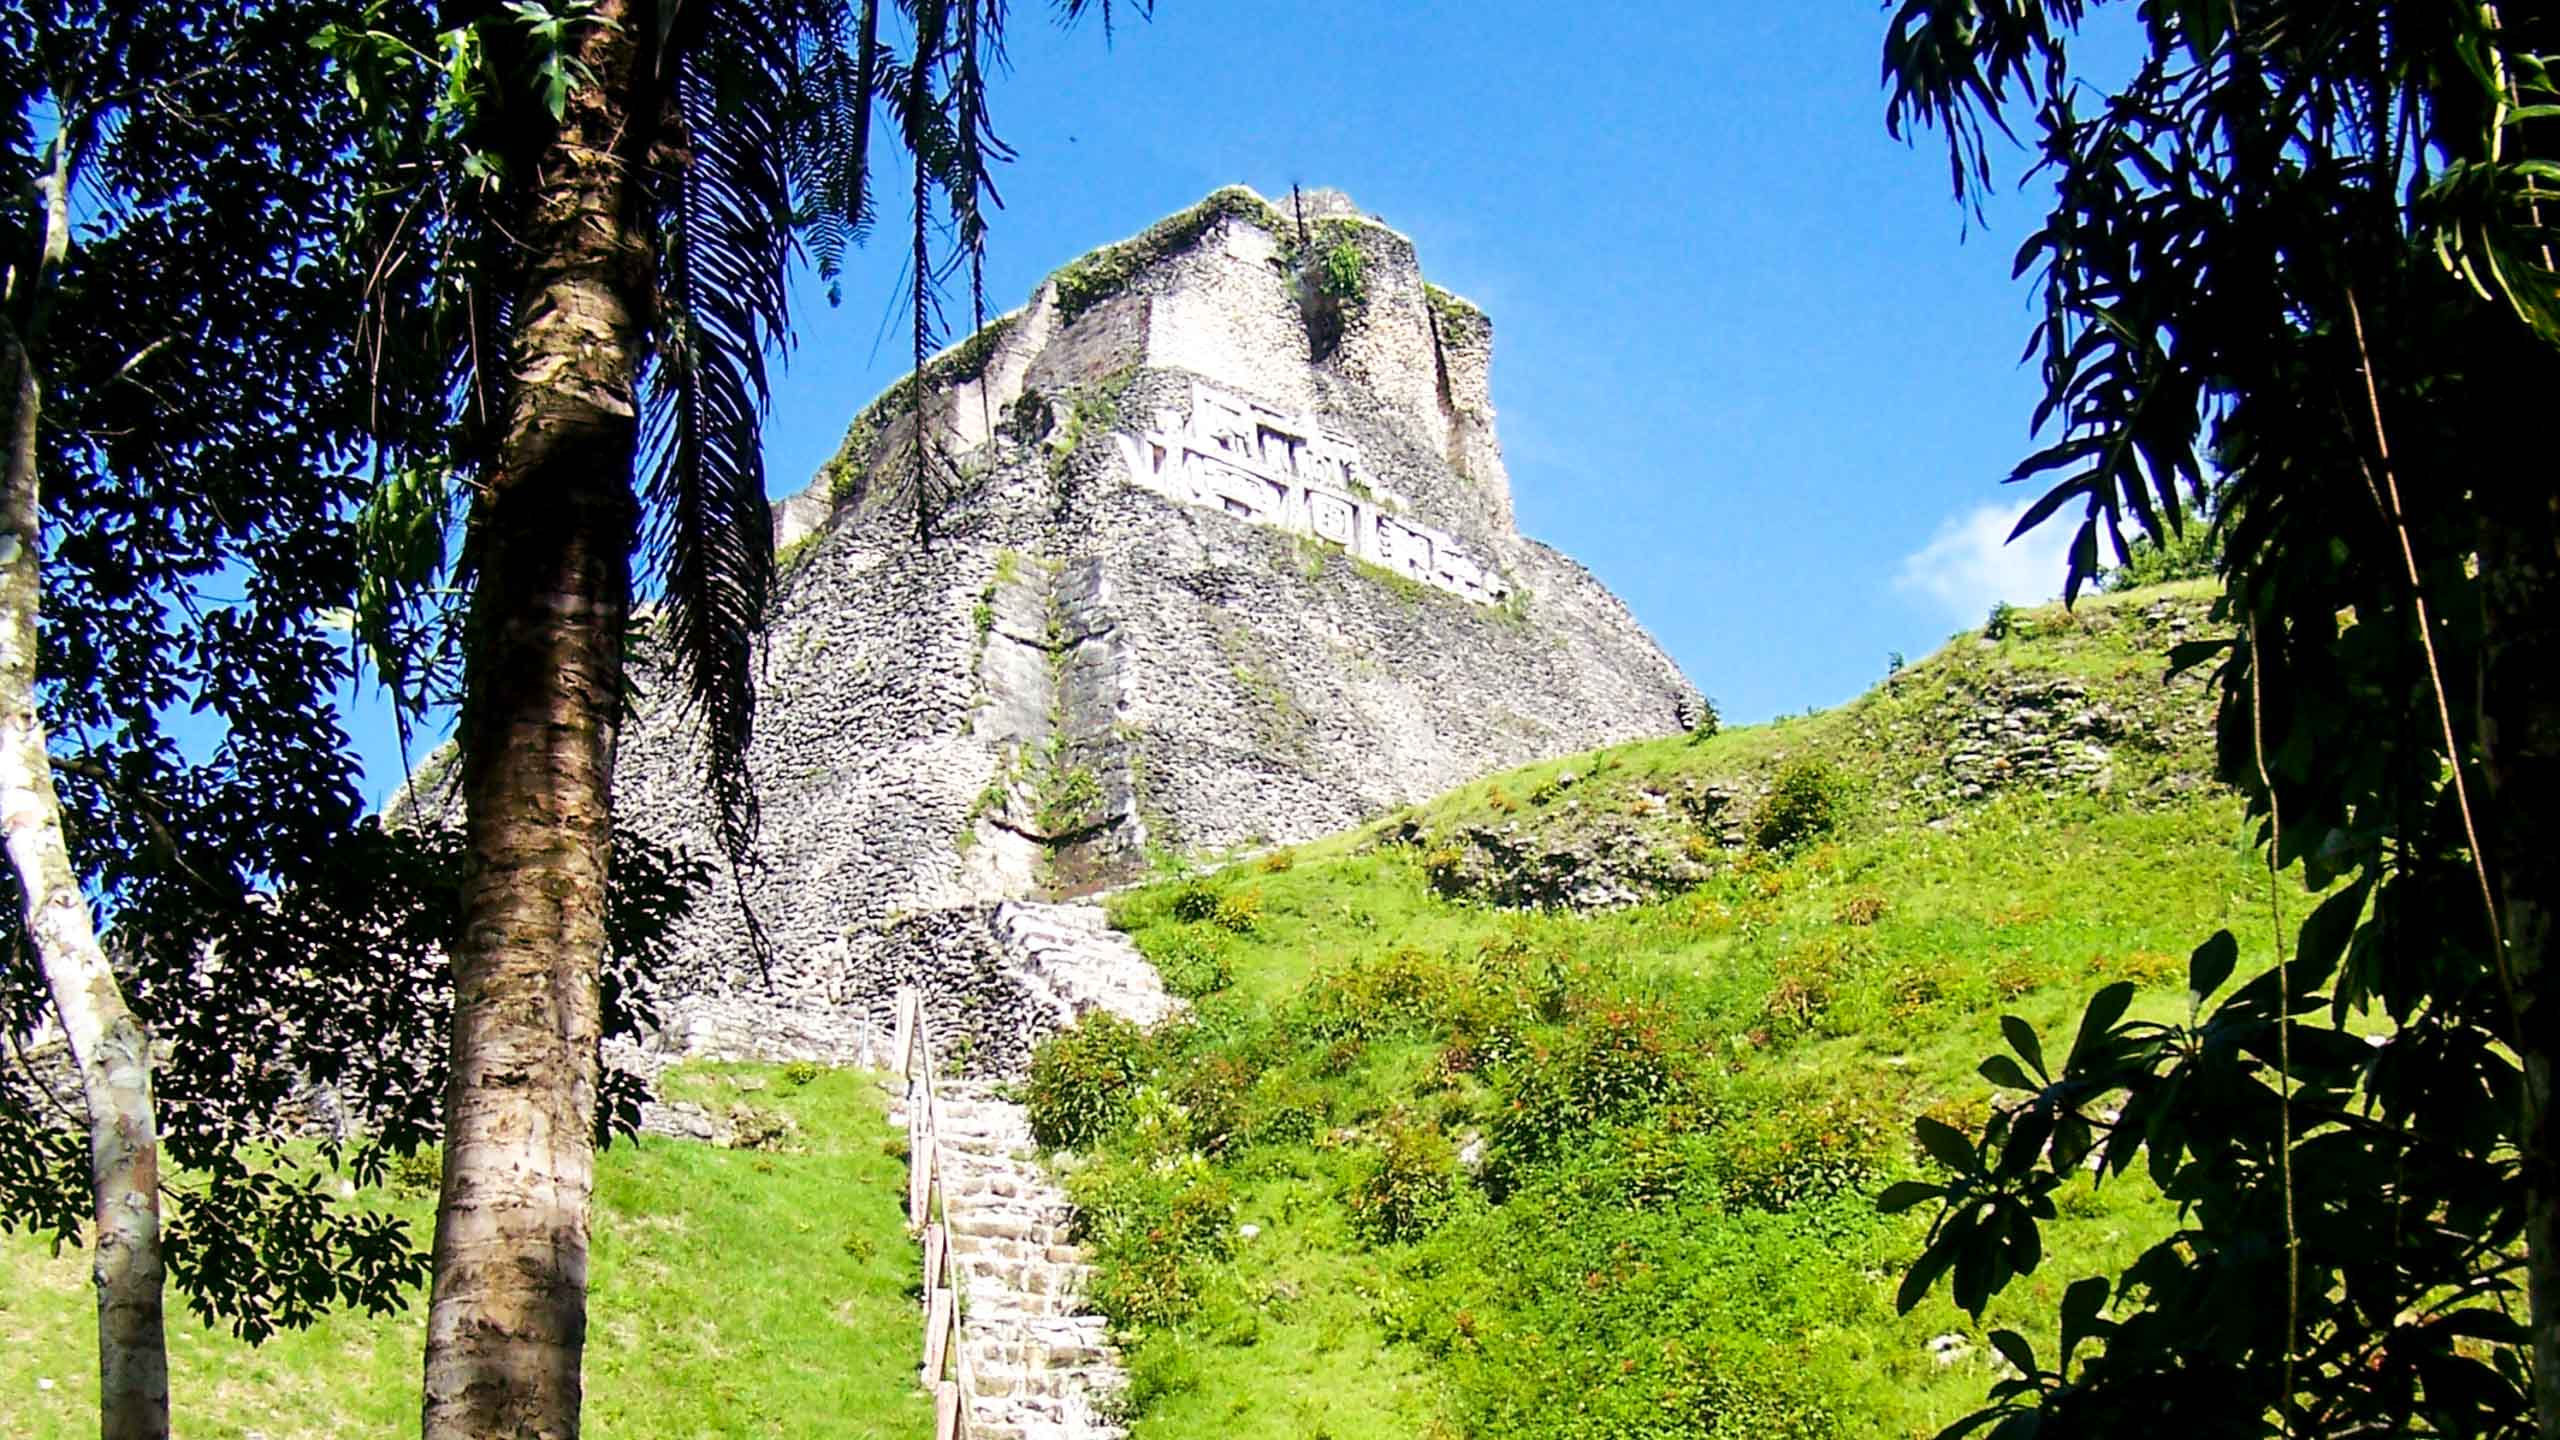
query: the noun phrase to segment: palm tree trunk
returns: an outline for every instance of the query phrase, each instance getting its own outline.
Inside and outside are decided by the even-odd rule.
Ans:
[[[513,234],[524,245],[526,284],[516,311],[509,407],[487,483],[476,499],[469,542],[476,575],[461,731],[468,862],[458,945],[444,1170],[434,1247],[422,1421],[425,1440],[570,1440],[579,1430],[610,802],[637,517],[635,388],[654,276],[632,174],[642,159],[635,32],[648,21],[607,0],[575,31],[570,48],[594,78],[573,91],[557,136],[534,159],[527,212]]]
[[[22,893],[24,924],[81,1075],[90,1139],[101,1396],[100,1433],[104,1440],[158,1440],[168,1434],[168,1383],[163,1323],[157,1140],[147,1033],[126,1003],[98,940],[92,916],[68,854],[37,695],[41,532],[38,444],[43,392],[31,349],[45,289],[68,251],[67,199],[73,146],[65,127],[47,184],[42,247],[18,312],[21,324],[7,341],[16,384],[5,480],[0,487],[0,824]]]

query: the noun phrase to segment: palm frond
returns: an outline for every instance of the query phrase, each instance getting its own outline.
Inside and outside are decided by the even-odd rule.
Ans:
[[[660,227],[664,250],[662,327],[650,384],[649,559],[663,587],[664,645],[706,739],[717,832],[734,869],[750,864],[760,814],[745,761],[755,726],[755,670],[775,565],[762,455],[762,423],[770,402],[768,354],[785,348],[790,334],[786,284],[796,244],[789,97],[800,59],[794,30],[763,23],[748,5],[689,6],[672,34],[671,139],[678,158],[662,180]]]

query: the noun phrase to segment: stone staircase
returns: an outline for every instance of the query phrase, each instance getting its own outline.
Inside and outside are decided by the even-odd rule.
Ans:
[[[1166,993],[1151,965],[1127,938],[1110,927],[1100,906],[1009,901],[995,908],[989,925],[1028,993],[1045,1003],[1062,1028],[1090,1009],[1101,1009],[1150,1026],[1181,1008],[1181,1002]]]
[[[925,1382],[937,1391],[937,1435],[943,1440],[1102,1440],[1125,1433],[1111,1413],[1126,1381],[1102,1317],[1084,1311],[1081,1299],[1092,1270],[1072,1238],[1074,1207],[1043,1169],[1024,1108],[1001,1097],[998,1082],[941,1078],[924,1035],[922,1002],[910,994],[900,1030],[913,1038],[898,1060],[909,1082],[892,1122],[907,1124],[911,1140],[911,1219],[924,1235],[928,1304]],[[1179,1010],[1143,957],[1093,906],[1006,903],[989,920],[1010,969],[1056,1028],[1097,1007],[1149,1025]]]
[[[961,1334],[970,1386],[968,1436],[996,1440],[1069,1440],[1120,1435],[1120,1427],[1101,1414],[1125,1384],[1102,1317],[1081,1312],[1080,1298],[1091,1270],[1071,1238],[1073,1207],[1041,1167],[1022,1107],[998,1098],[989,1084],[953,1082],[938,1094],[945,1234],[962,1298]]]

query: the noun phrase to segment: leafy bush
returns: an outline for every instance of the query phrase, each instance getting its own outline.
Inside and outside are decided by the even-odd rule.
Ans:
[[[1220,891],[1206,880],[1193,880],[1179,887],[1172,896],[1169,910],[1175,920],[1187,923],[1199,923],[1211,920],[1216,913],[1220,900]]]
[[[1364,259],[1357,245],[1346,239],[1335,244],[1323,253],[1319,269],[1319,287],[1326,296],[1345,304],[1357,305],[1366,298]]]
[[[1318,1085],[1276,1072],[1264,1075],[1246,1099],[1241,1133],[1254,1145],[1300,1144],[1315,1137],[1331,1120],[1330,1094]]]
[[[1186,1137],[1188,1145],[1213,1156],[1223,1152],[1245,1130],[1246,1100],[1256,1077],[1245,1061],[1234,1055],[1214,1053],[1187,1061],[1176,1068],[1167,1092],[1187,1118]]]
[[[1233,934],[1244,935],[1255,933],[1259,929],[1263,906],[1260,889],[1248,889],[1221,897],[1209,919],[1214,925]]]
[[[1292,1016],[1295,1028],[1304,1035],[1324,1041],[1363,1041],[1387,1034],[1414,1033],[1467,1007],[1473,979],[1462,967],[1407,946],[1376,958],[1364,958],[1318,974],[1298,996]]]
[[[441,1150],[437,1147],[426,1146],[405,1154],[392,1153],[386,1162],[386,1180],[391,1189],[404,1194],[434,1194],[440,1189],[442,1174]]]
[[[1843,900],[1835,909],[1833,918],[1835,923],[1852,926],[1870,926],[1876,923],[1889,907],[1884,895],[1874,891],[1862,891]]]
[[[1832,832],[1839,824],[1845,782],[1828,763],[1809,758],[1795,761],[1780,772],[1760,810],[1755,830],[1755,843],[1764,850],[1788,850]]]
[[[1076,1024],[1043,1040],[1035,1047],[1021,1091],[1033,1135],[1044,1147],[1083,1149],[1116,1128],[1125,1117],[1132,1096],[1156,1062],[1156,1046],[1146,1031],[1133,1022],[1100,1009],[1087,1013]]]
[[[1184,885],[1175,892],[1170,905],[1170,912],[1176,920],[1191,924],[1210,924],[1234,934],[1251,934],[1258,929],[1262,911],[1262,897],[1259,889],[1249,889],[1229,894],[1205,880],[1195,880]]]
[[[1202,1299],[1202,1267],[1231,1257],[1235,1241],[1235,1198],[1227,1181],[1214,1173],[1204,1158],[1195,1155],[1109,1163],[1074,1175],[1070,1184],[1097,1266],[1091,1297],[1099,1310],[1122,1328],[1168,1325],[1196,1313]]]
[[[1868,954],[1865,938],[1850,939],[1834,934],[1818,934],[1797,944],[1779,961],[1763,1006],[1767,1018],[1784,1029],[1810,1029],[1818,1023],[1845,989]]]
[[[1144,933],[1138,942],[1170,993],[1194,1000],[1225,989],[1232,983],[1232,965],[1224,939],[1195,927],[1165,928]]]
[[[1423,855],[1422,868],[1426,882],[1433,892],[1447,898],[1459,898],[1464,892],[1466,851],[1461,847],[1453,843],[1434,847]]]
[[[1424,1242],[1421,1292],[1381,1314],[1391,1333],[1423,1350],[1446,1379],[1456,1433],[1513,1440],[1697,1440],[1832,1440],[1850,1433],[1835,1413],[1814,1340],[1845,1307],[1873,1304],[1863,1280],[1840,1285],[1805,1263],[1805,1248],[1826,1243],[1788,1217],[1753,1215],[1718,1222],[1677,1206],[1630,1209],[1593,1204],[1589,1172],[1579,1161],[1545,1176],[1503,1208],[1452,1223]]]
[[[1995,602],[1988,612],[1982,633],[1985,640],[1998,641],[2005,640],[2018,631],[2020,611],[2018,607],[2004,600]]]
[[[1884,1097],[1846,1086],[1829,1094],[1778,1096],[1759,1104],[1735,1107],[1734,1117],[1715,1131],[1710,1142],[1711,1163],[1729,1207],[1782,1213],[1865,1188],[1881,1176],[1901,1129],[1897,1112]]]
[[[1454,1146],[1436,1126],[1399,1111],[1378,1123],[1373,1144],[1362,1151],[1354,1177],[1341,1194],[1355,1232],[1374,1242],[1404,1242],[1428,1233],[1445,1219],[1456,1192],[1457,1168]]]
[[[739,1150],[778,1151],[788,1149],[797,1127],[787,1114],[741,1102],[731,1105],[727,1117],[731,1127],[730,1145]]]
[[[1689,744],[1699,744],[1715,737],[1720,731],[1720,714],[1715,701],[1702,695],[1696,697],[1689,717]]]
[[[1665,1010],[1642,1002],[1622,999],[1588,1007],[1575,1015],[1557,1042],[1497,1074],[1497,1102],[1489,1132],[1492,1154],[1486,1177],[1499,1192],[1515,1182],[1526,1167],[1564,1152],[1608,1124],[1640,1119],[1697,1093],[1692,1054]]]
[[[2176,581],[2210,578],[2219,572],[2223,546],[2222,527],[2207,516],[2193,516],[2180,532],[2168,536],[2165,544],[2141,534],[2130,543],[2126,564],[2101,571],[2100,588],[2113,592]]]
[[[781,1069],[781,1078],[787,1083],[795,1087],[805,1086],[815,1081],[821,1073],[821,1068],[813,1062],[805,1060],[797,1060],[788,1063]]]

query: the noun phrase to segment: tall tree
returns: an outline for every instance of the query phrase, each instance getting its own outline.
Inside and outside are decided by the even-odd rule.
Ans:
[[[2100,0],[1903,0],[1885,42],[1890,124],[1941,127],[1960,199],[1993,183],[1990,131],[2031,128],[2053,205],[2018,257],[2045,299],[2030,347],[2046,385],[2034,422],[2057,432],[2011,478],[2055,477],[2020,530],[2079,503],[2072,590],[2134,529],[2165,544],[2216,472],[2225,639],[2185,648],[2181,666],[2220,658],[2222,767],[2261,817],[2275,965],[2215,1003],[2239,956],[2228,931],[2196,949],[2187,1024],[2126,1021],[2129,986],[2101,991],[2057,1067],[2022,1021],[1982,1073],[2016,1097],[1978,1138],[1922,1121],[1921,1138],[1950,1176],[1888,1193],[1888,1206],[1941,1205],[1904,1304],[1946,1279],[1970,1310],[2042,1261],[2039,1225],[2086,1159],[2111,1177],[2140,1160],[2181,1210],[2182,1226],[2121,1274],[2071,1285],[2061,1306],[2062,1354],[2040,1358],[2013,1332],[1992,1337],[2020,1371],[1962,1426],[2001,1435],[2560,1435],[2560,1234],[2554,1230],[2550,968],[2560,856],[2542,831],[2560,794],[2560,493],[2530,439],[2530,418],[2560,387],[2560,107],[2546,63],[2560,29],[2542,7],[2408,0],[2145,3],[2127,21],[2142,42],[2131,78],[2101,87],[2075,69],[2072,45]],[[2317,899],[2293,934],[2278,874],[2293,866]],[[2379,1012],[2370,1044],[2348,1021]]]
[[[14,9],[0,29],[0,249],[10,269],[6,364],[15,406],[7,642],[17,739],[9,824],[44,885],[0,919],[0,1228],[35,1226],[94,1242],[101,1292],[102,1429],[159,1434],[167,1423],[160,1270],[196,1310],[253,1341],[345,1303],[391,1309],[426,1267],[399,1221],[339,1202],[326,1170],[378,1180],[385,1159],[436,1137],[459,847],[436,833],[385,831],[363,816],[359,766],[334,709],[351,660],[326,618],[354,598],[368,390],[343,333],[365,278],[337,228],[356,201],[354,108],[306,43],[326,23],[353,17],[337,0],[133,1]],[[607,1029],[629,1030],[647,1018],[646,972],[669,916],[701,878],[680,858],[637,844],[617,869]],[[97,1165],[72,1140],[42,1056],[31,1074],[18,1044],[53,1015],[79,1041]],[[598,1124],[632,1125],[637,1099],[626,1077],[600,1097]],[[60,944],[64,915],[106,922],[78,948]],[[163,1231],[150,1228],[164,1194],[179,1200]],[[314,1163],[310,1123],[335,1118]]]
[[[418,483],[391,486],[405,510],[376,509],[375,530],[391,538],[364,624],[377,639],[409,632],[413,587],[434,573],[445,474],[468,485],[459,734],[468,843],[422,1423],[429,1438],[578,1432],[602,908],[611,862],[611,785],[644,509],[665,591],[661,637],[703,722],[722,835],[732,866],[747,864],[756,820],[743,762],[753,724],[752,661],[774,563],[760,449],[769,357],[790,337],[786,282],[805,232],[826,271],[868,224],[872,113],[885,106],[910,161],[918,360],[930,341],[933,290],[962,261],[975,281],[992,165],[1006,153],[987,124],[985,77],[1002,62],[1002,0],[737,0],[576,0],[573,4],[455,5],[437,18],[386,5],[330,42],[382,119],[373,146],[385,184],[374,208],[384,258],[366,345],[389,355],[416,336],[428,342],[387,366],[388,445]],[[940,217],[952,221],[953,258],[937,261],[928,242]]]

